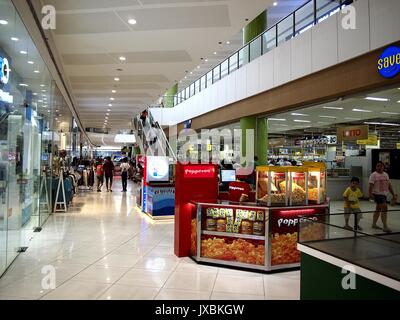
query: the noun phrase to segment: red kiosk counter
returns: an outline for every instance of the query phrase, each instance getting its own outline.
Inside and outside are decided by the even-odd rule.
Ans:
[[[304,204],[287,205],[290,201],[290,193],[286,191],[282,205],[268,204],[262,200],[255,203],[240,203],[224,202],[217,200],[218,195],[215,191],[218,187],[217,176],[204,178],[209,182],[208,188],[195,188],[194,200],[187,197],[181,202],[179,189],[187,184],[194,186],[195,182],[191,178],[187,179],[180,177],[180,169],[178,164],[177,173],[177,180],[175,228],[181,232],[175,232],[175,243],[181,243],[180,250],[176,245],[175,252],[178,256],[190,256],[200,263],[204,263],[266,271],[272,271],[291,268],[300,267],[300,253],[297,249],[298,234],[297,229],[299,222],[303,216],[317,220],[326,220],[329,213],[329,205],[325,198],[312,204],[307,198]],[[276,171],[283,170],[284,176],[288,176],[286,185],[295,188],[291,181],[293,177],[292,173],[303,169],[303,173],[297,180],[298,184],[302,175],[306,181],[305,186],[308,186],[308,168],[290,167],[279,167]],[[308,231],[307,239],[324,239],[326,232],[324,224],[316,224]],[[277,187],[273,192],[269,192],[270,187],[267,180],[267,189],[265,189],[265,179],[261,184],[268,195],[282,193]],[[207,165],[195,166],[198,168],[217,170],[213,166]],[[257,169],[258,175],[265,174],[265,167],[261,167]],[[322,174],[324,171],[323,167],[312,168]],[[184,172],[194,166],[188,165],[181,168]],[[201,187],[203,178],[198,177]],[[201,190],[205,192],[203,196]]]

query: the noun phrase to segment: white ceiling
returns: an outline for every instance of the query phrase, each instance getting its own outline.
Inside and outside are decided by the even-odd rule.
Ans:
[[[114,134],[120,130],[131,129],[131,118],[163,95],[167,89],[184,77],[186,71],[195,69],[206,58],[222,48],[219,42],[224,43],[228,40],[238,36],[234,49],[241,44],[240,31],[245,25],[271,4],[274,0],[101,0],[33,0],[48,5],[54,5],[57,11],[57,27],[51,34],[72,92],[80,119],[85,127],[103,128],[107,109],[111,109],[107,127]],[[103,139],[96,135],[89,134],[94,144],[103,145]],[[127,21],[133,18],[137,21],[137,25],[130,25]],[[119,61],[120,56],[126,57],[126,61]],[[120,81],[113,81],[116,76]],[[115,100],[109,101],[112,96]]]
[[[224,43],[239,33],[246,23],[246,19],[251,20],[270,5],[274,0],[94,0],[33,0],[48,4],[53,4],[57,11],[57,27],[52,34],[68,80],[72,88],[78,113],[84,126],[102,128],[107,109],[111,109],[107,127],[114,133],[123,129],[131,129],[131,117],[153,102],[175,83],[185,76],[185,71],[193,69],[220,48],[219,42]],[[137,20],[137,25],[131,25],[126,22],[133,18]],[[95,138],[94,143],[102,145],[102,139]],[[126,57],[126,61],[119,61],[120,56]],[[120,82],[114,81],[114,77],[120,77]],[[110,101],[109,97],[115,97],[114,101]],[[117,91],[114,95],[112,89]]]

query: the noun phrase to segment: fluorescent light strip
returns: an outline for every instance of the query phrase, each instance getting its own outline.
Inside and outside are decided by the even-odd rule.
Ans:
[[[339,107],[323,107],[323,109],[339,110],[343,110],[345,108]]]
[[[390,101],[391,100],[386,98],[372,97],[366,97],[365,100],[375,101],[379,101],[384,102]]]
[[[381,112],[382,114],[393,115],[400,115],[400,113],[394,112]]]
[[[372,111],[363,109],[358,109],[356,108],[351,110],[354,112],[361,112],[368,113],[372,113]]]
[[[358,118],[345,117],[344,119],[346,120],[350,120],[359,121],[362,119]]]
[[[321,115],[318,117],[323,118],[337,119],[336,118],[335,116],[329,116]]]
[[[268,118],[269,121],[286,121],[286,119],[280,118]]]
[[[292,116],[310,116],[306,114],[296,113],[291,113]]]
[[[312,121],[304,120],[295,119],[296,120],[292,120],[295,122],[304,123],[309,123]]]
[[[400,126],[400,124],[391,123],[373,122],[364,122],[364,124],[374,125],[389,126]]]

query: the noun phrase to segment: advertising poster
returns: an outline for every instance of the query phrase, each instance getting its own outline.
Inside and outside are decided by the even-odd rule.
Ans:
[[[325,214],[325,208],[311,208],[309,209],[278,209],[274,210],[271,219],[271,227],[272,231],[271,238],[271,266],[277,265],[299,263],[300,261],[300,253],[297,249],[298,233],[298,224],[302,221],[302,217],[306,217],[316,221],[323,219],[323,216],[316,216],[318,215]],[[302,231],[303,240],[320,240],[325,238],[325,225],[318,223],[310,223],[307,228],[302,228]]]

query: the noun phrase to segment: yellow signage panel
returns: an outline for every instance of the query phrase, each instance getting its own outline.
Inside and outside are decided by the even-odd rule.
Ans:
[[[400,143],[396,143],[397,150],[398,149],[400,149]]]
[[[378,139],[377,135],[373,134],[368,136],[368,139],[361,140],[357,140],[357,144],[360,145],[364,145],[377,146],[378,144]]]

